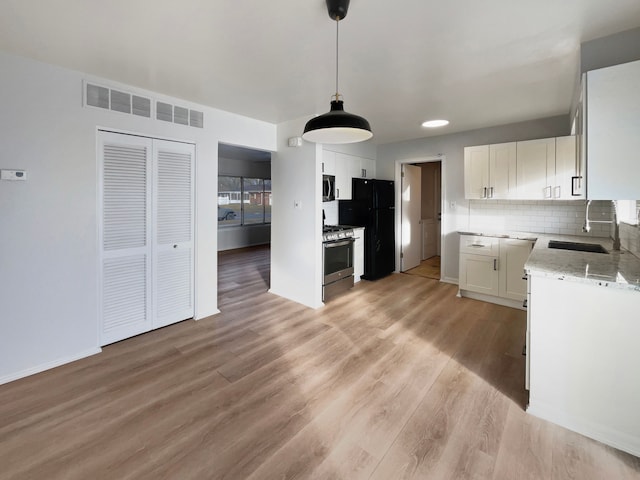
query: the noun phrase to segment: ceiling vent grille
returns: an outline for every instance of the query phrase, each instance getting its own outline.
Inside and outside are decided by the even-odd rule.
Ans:
[[[84,105],[148,118],[152,119],[152,99],[100,85],[84,82]],[[156,101],[156,119],[197,128],[203,128],[203,112]]]
[[[203,112],[195,110],[190,110],[184,107],[176,106],[158,101],[156,104],[156,115],[158,120],[166,121],[198,128],[203,128]]]
[[[157,119],[164,121],[173,122],[173,109],[172,105],[165,103],[161,102],[157,102],[156,105]]]

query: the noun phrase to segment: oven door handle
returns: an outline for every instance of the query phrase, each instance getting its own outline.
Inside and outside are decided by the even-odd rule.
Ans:
[[[330,241],[324,242],[325,248],[334,248],[342,246],[349,245],[353,243],[353,239],[348,239],[350,240],[344,240]]]

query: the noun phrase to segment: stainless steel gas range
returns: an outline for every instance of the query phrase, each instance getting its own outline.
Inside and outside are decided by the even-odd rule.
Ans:
[[[354,270],[353,266],[354,250],[354,230],[350,227],[336,225],[336,226],[323,226],[323,301],[335,296],[342,292],[351,288],[354,284]]]

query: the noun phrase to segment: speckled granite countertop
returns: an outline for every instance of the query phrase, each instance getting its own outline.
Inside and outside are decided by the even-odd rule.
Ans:
[[[609,238],[561,235],[524,232],[497,233],[493,232],[461,232],[459,234],[536,240],[535,245],[525,265],[525,270],[530,274],[615,288],[634,290],[640,292],[640,259],[624,249],[619,252],[612,251],[612,240]],[[550,240],[601,244],[610,254],[594,253],[547,248]]]

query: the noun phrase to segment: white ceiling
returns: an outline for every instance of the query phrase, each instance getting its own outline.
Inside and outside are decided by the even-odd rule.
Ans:
[[[397,2],[378,0],[352,0],[348,15],[340,25],[340,87],[346,110],[368,118],[374,131],[374,141],[378,144],[568,113],[579,69],[579,43],[640,26],[640,0],[406,0]],[[0,49],[136,86],[274,123],[327,112],[335,82],[335,23],[327,16],[325,0],[55,0],[1,0],[0,5]],[[422,121],[433,118],[448,118],[451,126],[429,132],[420,126]]]

